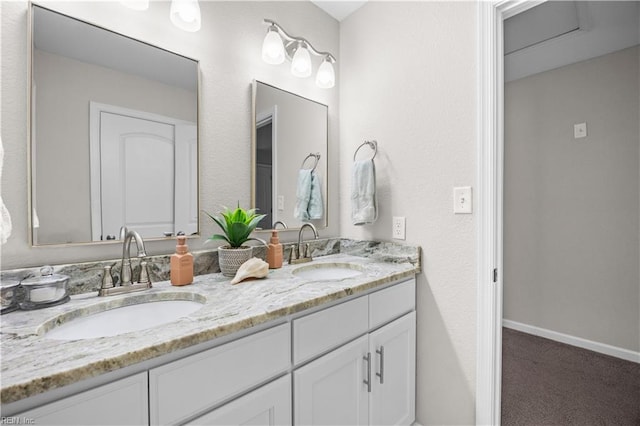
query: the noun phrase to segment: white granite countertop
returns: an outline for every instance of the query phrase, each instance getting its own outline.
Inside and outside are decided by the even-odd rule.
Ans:
[[[408,262],[384,262],[377,259],[341,254],[318,257],[313,262],[300,265],[285,265],[282,269],[271,270],[266,278],[230,285],[230,280],[219,273],[196,276],[192,285],[174,288],[168,281],[154,283],[154,288],[146,291],[115,296],[98,297],[96,292],[72,296],[71,301],[65,304],[34,311],[17,311],[2,316],[0,331],[1,357],[1,402],[8,403],[109,372],[261,324],[402,279],[410,277],[419,272],[419,266]],[[65,341],[44,338],[44,334],[58,323],[71,318],[105,310],[105,304],[112,308],[151,300],[193,300],[205,302],[201,309],[172,323],[111,337]],[[324,281],[313,281],[295,276],[292,271],[298,268],[318,264],[346,262],[362,266],[362,274],[352,278]]]

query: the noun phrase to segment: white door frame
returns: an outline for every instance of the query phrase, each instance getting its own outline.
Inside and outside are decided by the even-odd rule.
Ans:
[[[272,147],[272,211],[271,218],[272,224],[279,220],[277,199],[278,177],[276,172],[278,163],[277,136],[278,110],[277,104],[256,114],[256,121],[255,130],[266,125],[271,124],[272,128],[272,137],[271,141]],[[255,182],[253,182],[254,192],[252,195],[254,199],[253,204],[255,208]],[[254,174],[257,174],[257,168]],[[254,167],[258,167],[255,164]]]
[[[478,286],[477,311],[476,424],[481,425],[499,425],[501,413],[502,325],[503,275],[503,225],[504,105],[503,93],[504,87],[503,20],[545,2],[538,0],[492,0],[478,2],[478,114],[477,118],[478,144],[477,154],[478,172],[477,178],[478,196],[477,278]]]

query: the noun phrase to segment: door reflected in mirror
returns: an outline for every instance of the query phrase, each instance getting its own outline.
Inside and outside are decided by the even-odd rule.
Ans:
[[[198,232],[198,173],[197,168],[198,62],[36,5],[32,5],[31,161],[32,243],[36,245],[96,242],[119,238],[119,228],[124,225],[139,232],[146,239],[162,238],[179,233],[190,235]]]
[[[252,158],[252,204],[259,212],[267,215],[259,225],[263,229],[271,229],[277,221],[283,222],[290,228],[298,228],[305,222],[311,222],[320,227],[327,227],[327,201],[328,106],[260,82],[255,81],[253,86],[254,124]]]

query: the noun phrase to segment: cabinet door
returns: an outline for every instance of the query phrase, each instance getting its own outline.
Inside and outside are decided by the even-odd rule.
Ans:
[[[372,356],[372,370],[373,390],[371,394],[370,414],[371,424],[380,425],[411,425],[415,419],[415,381],[416,319],[415,312],[412,312],[370,334],[370,349]]]
[[[230,399],[240,395],[250,389],[275,377],[288,370],[291,362],[290,329],[287,323],[244,337],[240,339],[170,363],[153,369],[149,370],[150,416],[151,424],[177,424],[204,413]]]
[[[289,374],[249,393],[215,410],[188,423],[190,425],[267,425],[271,426],[280,425],[291,425],[291,379]]]
[[[364,359],[368,351],[368,336],[365,335],[294,371],[294,424],[301,425],[368,425],[368,394],[367,386],[364,382],[367,378],[367,363]]]
[[[81,425],[85,426],[94,425],[148,425],[147,373],[145,372],[77,394],[23,413],[15,417],[31,419],[38,425]]]

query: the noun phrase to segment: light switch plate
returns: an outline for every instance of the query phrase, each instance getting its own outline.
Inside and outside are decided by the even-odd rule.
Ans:
[[[471,214],[473,210],[472,209],[472,189],[469,185],[465,187],[454,187],[454,214]]]
[[[278,211],[284,211],[284,197],[283,195],[279,195],[277,198],[277,205]]]
[[[583,138],[587,136],[587,124],[585,123],[577,123],[579,124],[574,124],[574,139]]]

